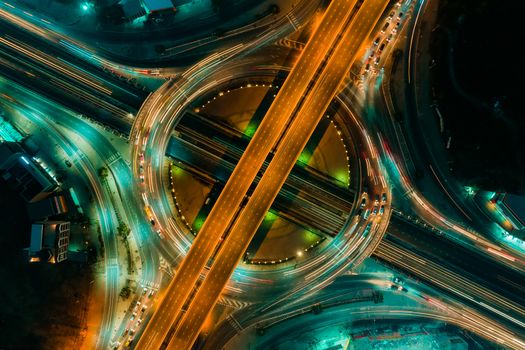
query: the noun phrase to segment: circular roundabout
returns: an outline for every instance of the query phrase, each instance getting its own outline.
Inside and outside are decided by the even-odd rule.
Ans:
[[[319,123],[253,238],[240,263],[234,272],[225,293],[239,300],[253,302],[284,292],[292,293],[322,288],[340,274],[357,265],[372,252],[384,233],[390,214],[390,192],[386,180],[378,176],[381,167],[370,139],[344,99],[338,97],[332,103]],[[138,115],[132,131],[134,172],[142,192],[146,213],[156,227],[160,244],[172,247],[174,266],[186,254],[230,175],[276,95],[288,72],[287,67],[256,65],[252,57],[222,69],[205,80],[200,80],[199,70],[188,76],[168,81],[149,97]],[[250,190],[254,188],[271,158],[270,153]],[[247,293],[256,286],[258,293]]]

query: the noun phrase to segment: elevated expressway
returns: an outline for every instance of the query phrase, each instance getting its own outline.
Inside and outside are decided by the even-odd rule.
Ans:
[[[350,18],[351,10],[355,5],[355,0],[333,2],[325,13],[324,18],[300,57],[246,150],[193,243],[190,250],[181,265],[177,274],[168,287],[165,295],[139,341],[136,349],[159,349],[172,325],[180,315],[183,306],[189,296],[192,292],[201,272],[211,257],[240,205],[264,160],[275,144],[307,90],[315,74],[325,59],[325,54],[336,41],[336,33],[341,32]]]
[[[338,234],[343,228],[353,208],[355,190],[329,176],[306,165],[295,165],[272,207],[281,216],[301,226],[332,237]],[[171,139],[166,154],[177,160],[177,164],[195,176],[215,184],[225,184],[249,141],[239,132],[226,125],[220,124],[213,120],[188,112],[184,116],[175,129],[176,136]],[[356,172],[357,160],[354,155],[347,154],[352,169],[351,173]],[[268,165],[268,160],[263,165],[250,190],[260,181],[260,174],[264,172]],[[352,186],[357,186],[357,182],[351,181]],[[346,157],[343,152],[340,157]]]
[[[240,264],[234,273],[228,285],[224,291],[224,295],[248,302],[252,302],[273,300],[284,292],[299,296],[313,289],[321,288],[343,271],[358,265],[363,258],[371,254],[375,240],[380,239],[378,234],[363,235],[359,234],[371,223],[371,232],[383,232],[389,217],[382,218],[371,215],[367,221],[358,216],[351,215],[338,235],[327,240],[313,251],[305,254],[291,263],[269,266],[261,265],[254,269],[248,265]],[[382,166],[377,156],[377,152],[360,121],[352,111],[349,104],[338,97],[327,112],[338,126],[342,138],[351,142],[347,142],[349,156],[357,162],[351,162],[352,183],[359,194],[363,183],[368,183],[369,199],[380,193],[386,181],[382,175]],[[220,92],[229,89],[231,82],[221,86],[211,88],[208,93],[204,93],[200,100],[205,101]],[[250,78],[261,73],[261,66],[255,66],[256,74],[249,70],[250,66],[243,66],[242,70],[248,74],[239,76],[240,81],[254,81]],[[173,137],[168,141],[167,156],[178,158],[190,157],[189,155],[177,154],[177,149],[171,148]],[[180,131],[179,126],[185,125],[182,111],[175,129]],[[384,216],[390,216],[389,204],[391,196],[389,195],[386,203]],[[373,200],[369,200],[362,211],[372,210],[374,205]],[[154,187],[155,192],[146,194],[167,193],[160,187]],[[355,195],[354,206],[361,200],[361,196]],[[145,188],[149,188],[150,178],[146,177]],[[163,155],[163,150],[160,146],[156,151]],[[276,73],[271,69],[268,73],[273,77]],[[257,287],[257,294],[248,292]],[[198,171],[202,173],[202,167],[205,163],[200,164]],[[154,178],[163,175],[161,170]],[[243,86],[234,81],[233,86]],[[288,179],[295,176],[293,170]],[[285,66],[278,69],[286,71]],[[345,196],[342,192],[337,196]],[[199,100],[195,104],[200,106]],[[308,177],[308,181],[314,180]],[[223,76],[225,72],[218,75]]]
[[[335,96],[342,79],[346,76],[363,42],[369,35],[387,5],[386,1],[366,1],[360,7],[350,25],[345,28],[337,45],[329,51],[327,60],[323,62],[324,69],[318,76],[300,108],[285,134],[280,139],[274,156],[251,197],[233,225],[215,258],[211,270],[188,307],[181,320],[167,349],[183,349],[190,348],[198,334],[206,317],[211,310],[255,232],[279,191],[321,117]],[[326,17],[331,12],[329,7]]]

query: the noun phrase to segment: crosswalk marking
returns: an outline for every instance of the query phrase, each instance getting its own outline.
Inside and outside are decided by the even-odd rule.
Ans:
[[[230,323],[235,330],[239,333],[242,332],[243,328],[241,324],[230,314],[227,318],[229,323]]]
[[[107,160],[108,165],[112,165],[112,164],[120,159],[121,159],[121,157],[120,153],[116,152],[117,153],[112,154]]]
[[[294,15],[295,14],[291,13],[286,16],[291,24],[296,31],[298,29],[300,24],[297,19]]]
[[[217,303],[224,306],[228,306],[237,309],[242,309],[252,304],[248,302],[237,301],[237,300],[225,297],[220,297]]]

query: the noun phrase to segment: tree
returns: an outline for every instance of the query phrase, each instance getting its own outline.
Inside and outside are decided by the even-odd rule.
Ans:
[[[129,234],[131,230],[130,229],[127,225],[126,223],[122,222],[122,224],[121,222],[117,228],[117,230],[118,234],[124,238],[126,238]]]
[[[98,172],[99,177],[103,178],[107,178],[107,177],[109,174],[109,172],[107,168],[105,167],[101,167]]]
[[[129,298],[129,297],[131,293],[131,289],[127,286],[126,286],[121,289],[120,296],[125,299]]]

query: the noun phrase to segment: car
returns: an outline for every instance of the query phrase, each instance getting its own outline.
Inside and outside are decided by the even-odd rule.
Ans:
[[[394,276],[393,282],[400,285],[404,284],[404,280],[400,278],[397,275],[395,278]]]
[[[406,292],[409,291],[404,287],[400,285],[392,284],[391,284],[390,288],[394,290]]]
[[[390,23],[388,22],[386,22],[383,27],[382,26],[381,33],[382,33],[384,34],[386,30],[389,26]]]
[[[370,214],[370,209],[367,209],[364,214],[363,217],[364,220],[367,220]]]
[[[141,311],[144,312],[147,308],[147,306],[145,305],[143,305]]]
[[[397,28],[399,28],[400,24],[400,22],[397,22],[394,28],[393,28],[391,33],[393,34],[397,33]]]
[[[129,337],[127,341],[125,346],[128,347],[133,343],[134,339],[134,337]]]
[[[386,202],[387,198],[387,195],[384,191],[381,196],[381,200],[382,202]]]
[[[379,212],[379,215],[383,215],[384,213],[384,209],[385,211],[384,205],[381,205]]]
[[[363,232],[363,237],[369,236],[368,235],[370,232],[370,228],[371,230],[372,223],[369,223],[366,227],[364,231]]]
[[[148,296],[150,298],[154,295],[155,291],[153,290],[151,290]]]
[[[367,63],[366,67],[365,68],[365,72],[369,72],[370,70],[370,63]]]
[[[390,42],[392,40],[393,36],[392,32],[385,40],[387,41],[385,42]]]
[[[402,18],[403,14],[403,12],[400,12],[397,17],[397,20],[400,20]]]
[[[376,194],[375,197],[375,203],[376,205],[379,201],[379,194]]]
[[[360,203],[361,208],[365,207],[366,203],[366,198],[363,197],[361,201],[361,205]]]
[[[66,158],[65,162],[66,166],[71,167],[72,165],[72,163],[68,160]]]
[[[372,211],[373,215],[377,215],[378,213],[378,208],[379,207],[375,206],[374,205],[373,212]]]
[[[389,15],[388,18],[388,20],[391,20],[395,14],[395,11],[392,10]]]
[[[378,51],[381,53],[385,47],[386,43],[384,41],[380,46]]]
[[[142,322],[142,319],[139,318],[137,321],[137,323],[139,326]]]
[[[380,61],[380,57],[379,56],[375,59],[374,64],[377,65],[378,65]]]
[[[152,226],[155,226],[155,221],[152,217],[152,219],[150,219],[150,222]]]
[[[161,230],[158,230],[156,231],[159,236],[161,239],[165,239],[165,237],[162,233]]]
[[[377,37],[374,41],[373,44],[377,46],[379,44],[380,38],[381,37]]]
[[[131,335],[132,337],[135,333],[135,329],[130,329],[129,333],[130,337],[131,338],[132,338]]]

